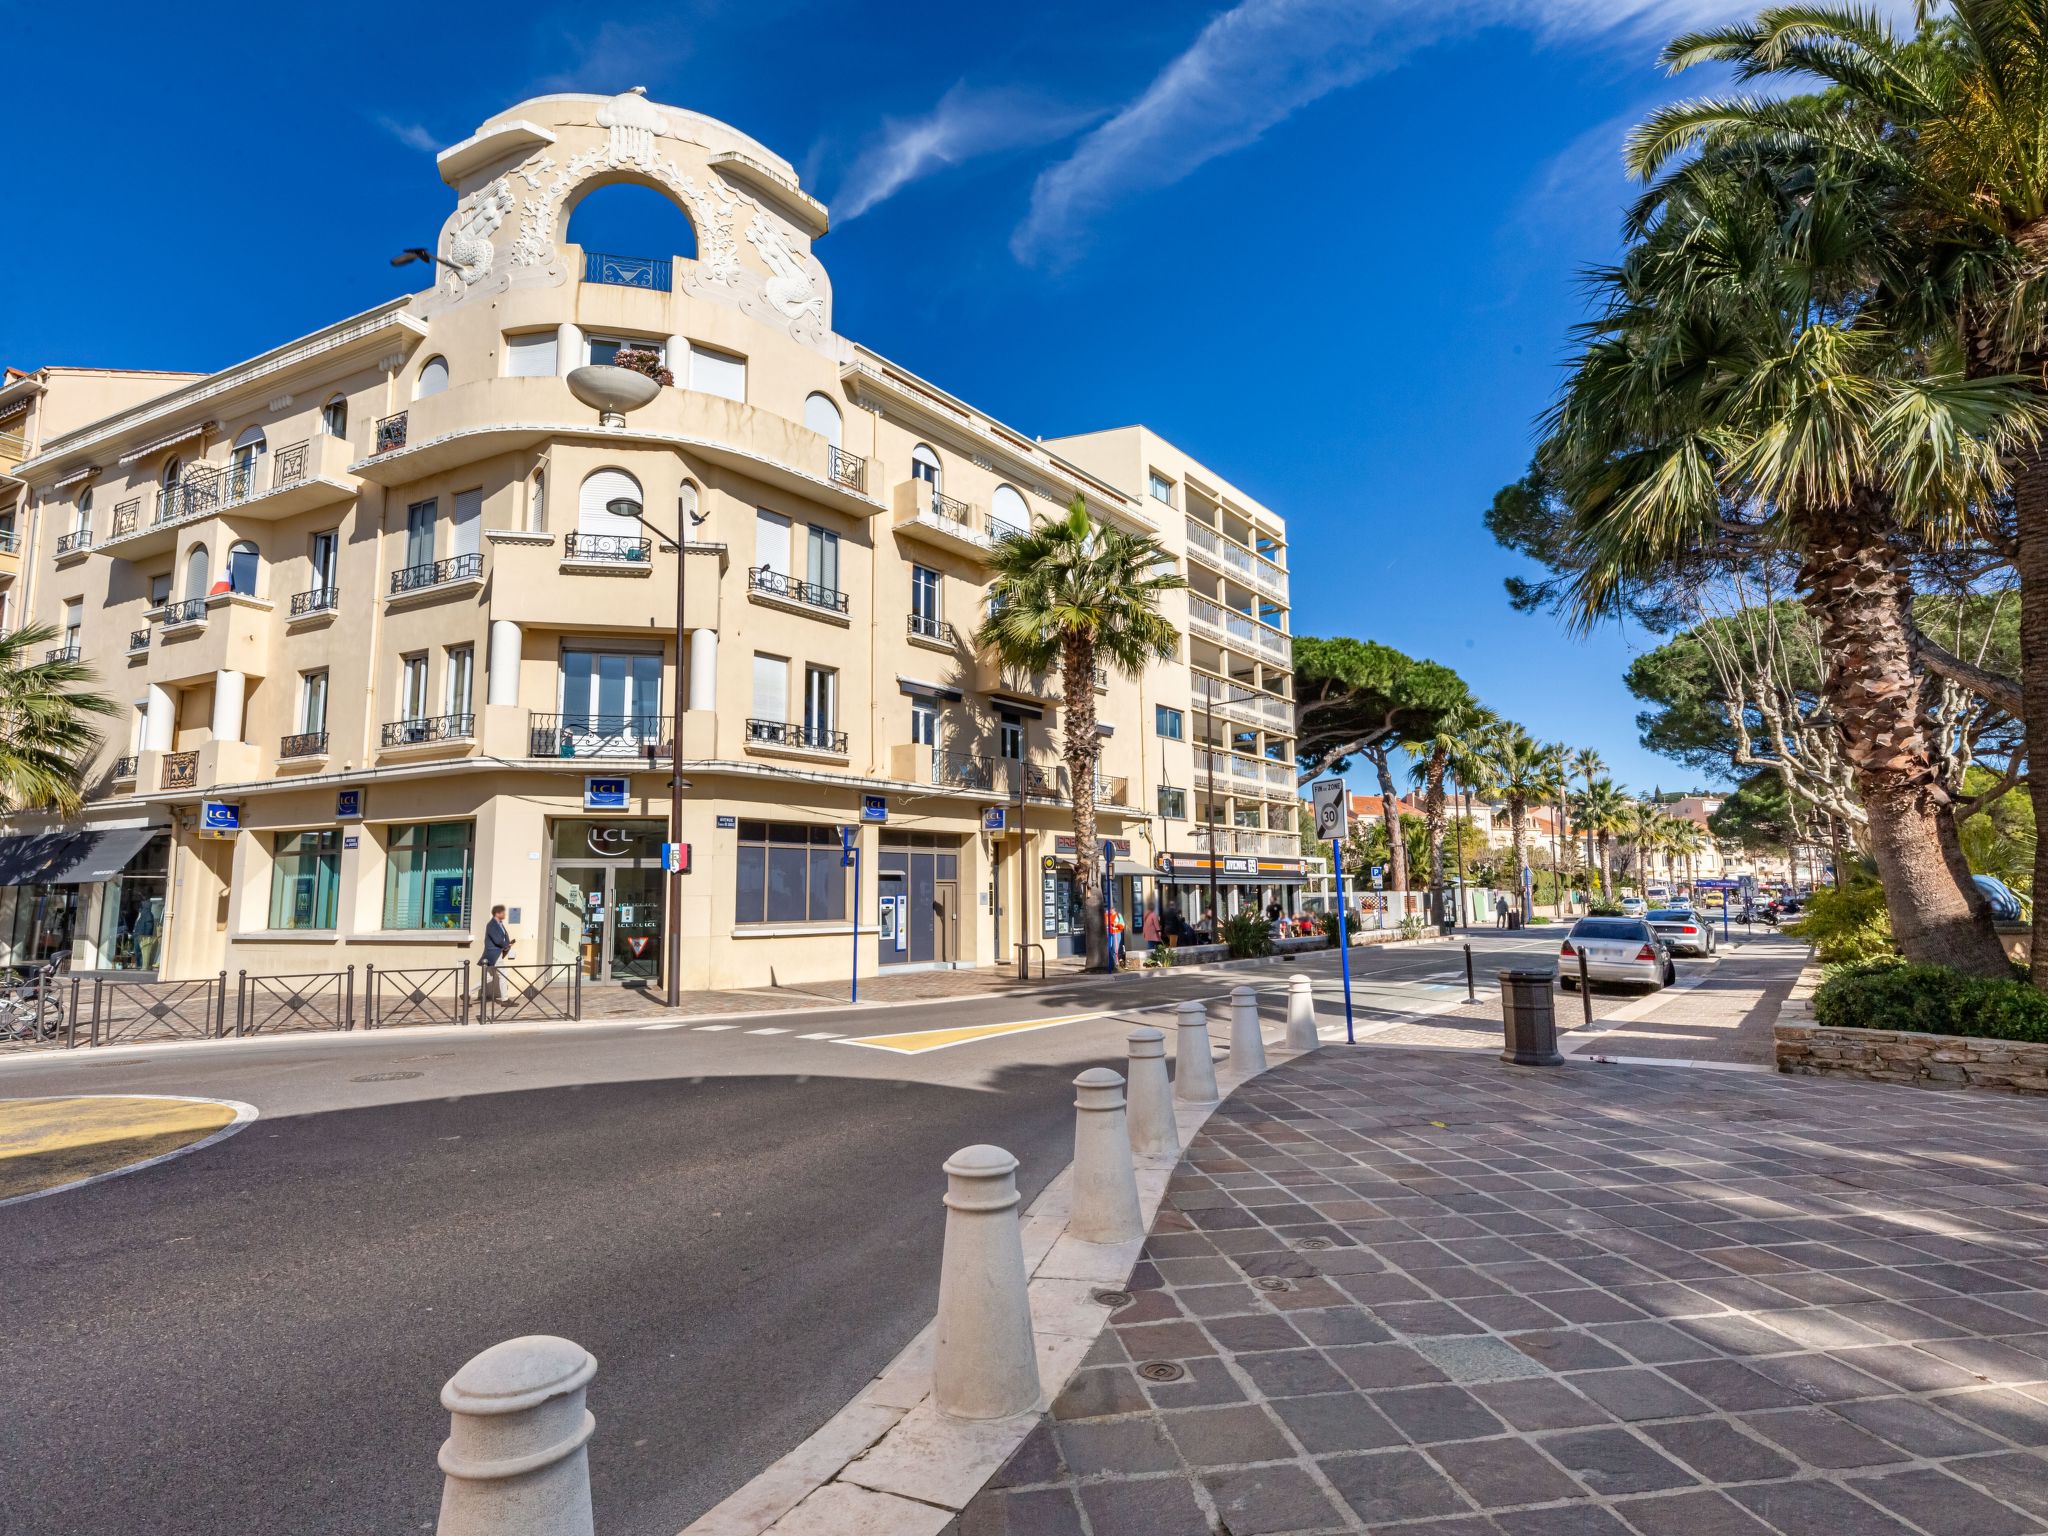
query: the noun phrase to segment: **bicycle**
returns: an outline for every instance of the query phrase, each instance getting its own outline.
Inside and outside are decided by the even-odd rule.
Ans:
[[[12,1042],[44,1043],[61,1038],[65,1028],[63,995],[57,981],[58,964],[51,962],[31,969],[26,977],[10,986],[0,987],[0,1038]]]

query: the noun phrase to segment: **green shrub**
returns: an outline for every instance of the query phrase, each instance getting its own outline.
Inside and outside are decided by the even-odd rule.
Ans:
[[[1405,938],[1412,939],[1420,936],[1424,929],[1425,925],[1424,919],[1418,915],[1409,914],[1403,917],[1399,925],[1401,934]]]
[[[1879,962],[1844,968],[1817,987],[1813,1001],[1816,1023],[1825,1026],[1971,1036],[2048,1043],[2048,995],[2021,980],[1976,978],[1938,965]]]
[[[1261,912],[1247,907],[1225,919],[1222,923],[1219,938],[1227,946],[1230,957],[1234,959],[1253,958],[1272,954],[1274,949],[1270,923]]]
[[[1882,888],[1876,881],[1859,880],[1842,889],[1824,888],[1815,890],[1796,923],[1788,924],[1786,930],[1813,946],[1818,959],[1827,964],[1863,965],[1897,958]]]
[[[1619,902],[1603,897],[1595,897],[1590,903],[1587,915],[1601,917],[1618,917],[1623,915],[1623,910]]]

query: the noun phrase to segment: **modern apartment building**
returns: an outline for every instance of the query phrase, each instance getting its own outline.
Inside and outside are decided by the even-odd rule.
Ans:
[[[1295,830],[1281,522],[1142,428],[1041,444],[835,332],[830,279],[811,249],[827,219],[786,162],[735,129],[634,93],[522,101],[438,157],[457,202],[438,239],[434,286],[41,438],[15,470],[32,513],[23,561],[32,604],[129,710],[91,766],[89,814],[75,827],[18,823],[0,846],[0,960],[72,950],[75,969],[134,968],[168,976],[442,965],[462,957],[493,902],[509,905],[518,961],[577,961],[593,984],[661,979],[670,763],[684,776],[681,982],[690,989],[843,978],[855,947],[869,966],[1011,963],[1020,942],[1071,951],[1078,939],[1070,786],[1058,750],[1059,682],[994,666],[972,643],[998,541],[1080,497],[1099,519],[1158,535],[1190,574],[1182,662],[1099,681],[1101,834],[1113,843],[1116,897],[1130,913],[1207,847],[1212,810],[1238,901],[1272,899],[1301,881]],[[570,244],[569,219],[584,194],[620,181],[656,188],[689,217],[694,251],[623,257]],[[676,382],[628,399],[585,370],[629,347],[657,352]],[[859,896],[840,849],[849,828],[861,855]],[[1201,752],[1229,759],[1211,797]],[[59,923],[48,892],[68,883],[75,898]]]

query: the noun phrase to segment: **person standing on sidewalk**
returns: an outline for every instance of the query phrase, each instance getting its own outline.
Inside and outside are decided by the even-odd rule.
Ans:
[[[1509,927],[1509,915],[1510,909],[1507,897],[1503,894],[1497,897],[1496,905],[1497,923],[1498,928],[1505,929]]]
[[[502,1001],[503,993],[498,970],[500,964],[511,952],[514,943],[504,920],[507,910],[504,904],[492,906],[484,934],[479,995],[481,1001],[491,1002]]]
[[[1112,971],[1120,969],[1122,964],[1122,953],[1126,924],[1121,910],[1112,904],[1107,909],[1105,918],[1108,950],[1109,966]]]
[[[1159,906],[1156,902],[1146,912],[1142,926],[1142,934],[1149,948],[1157,948],[1161,943],[1164,930]]]

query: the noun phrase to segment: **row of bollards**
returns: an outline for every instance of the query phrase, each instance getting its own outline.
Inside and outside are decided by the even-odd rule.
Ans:
[[[442,1390],[451,1430],[438,1455],[445,1485],[436,1536],[594,1536],[586,1447],[596,1424],[584,1400],[597,1363],[587,1351],[562,1337],[526,1336],[491,1346],[464,1365]],[[933,1359],[933,1396],[938,1410],[960,1419],[994,1421],[1037,1410],[1042,1396],[1019,1217],[1018,1160],[999,1146],[966,1146],[944,1162],[946,1219]],[[1177,1006],[1176,1073],[1169,1085],[1162,1030],[1141,1026],[1127,1036],[1127,1078],[1108,1068],[1091,1068],[1074,1079],[1076,1116],[1068,1236],[1079,1242],[1110,1246],[1144,1238],[1135,1160],[1171,1166],[1181,1151],[1173,1101],[1209,1104],[1220,1098],[1205,1005],[1190,1001]],[[1266,1069],[1266,1057],[1255,989],[1243,985],[1231,991],[1231,1061],[1240,1080]],[[1290,977],[1286,1043],[1294,1051],[1318,1044],[1309,979]]]

